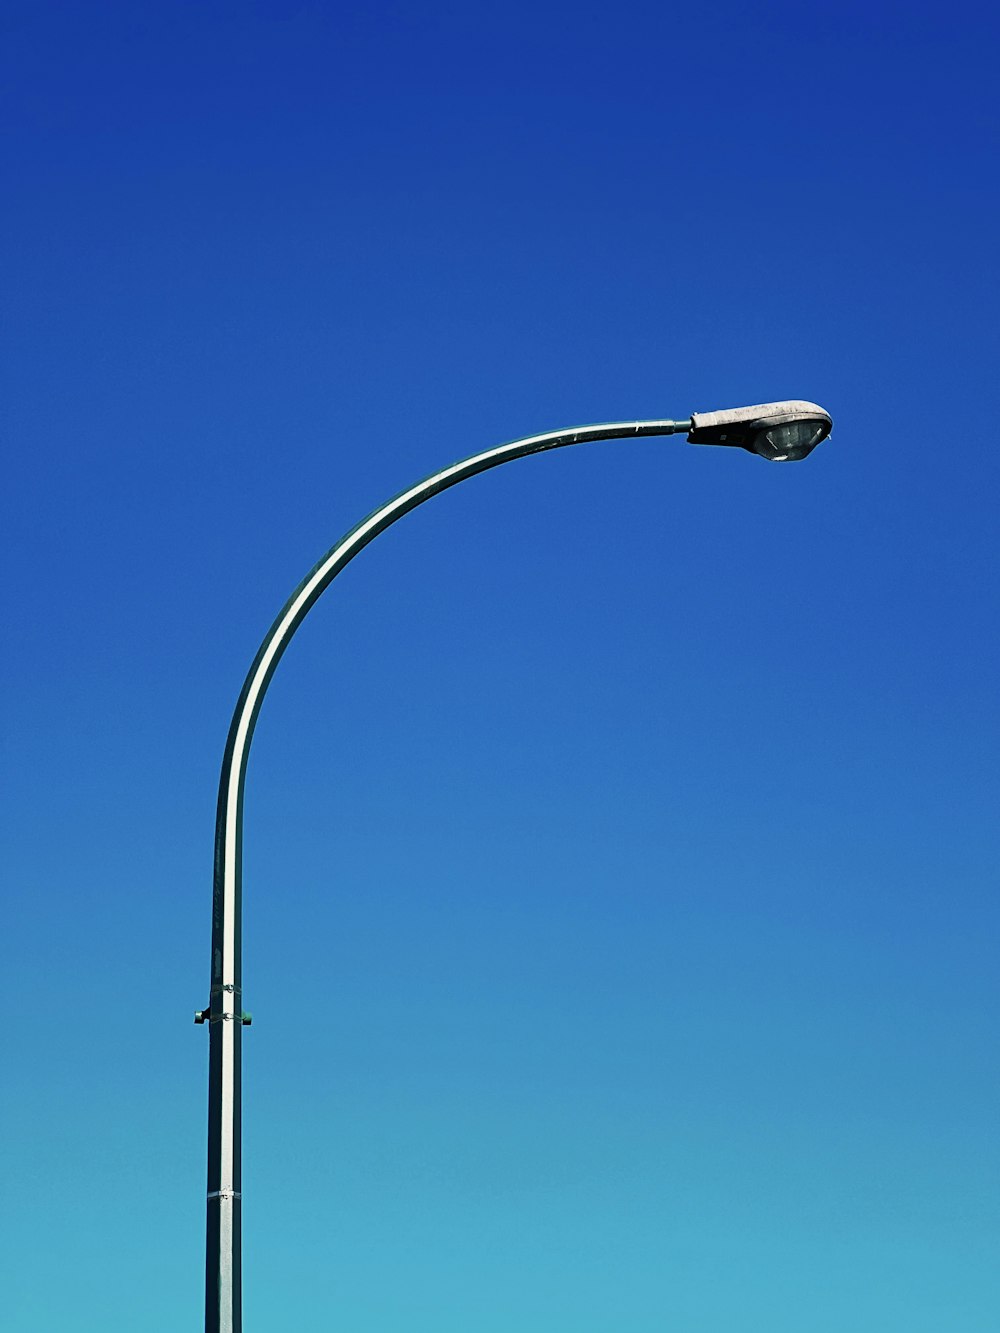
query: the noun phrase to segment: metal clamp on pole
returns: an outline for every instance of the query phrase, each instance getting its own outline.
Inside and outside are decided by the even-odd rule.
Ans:
[[[252,1026],[252,1014],[244,1011],[238,1015],[234,1013],[225,1013],[213,1015],[210,1008],[195,1012],[194,1019],[195,1024],[201,1024],[222,1021],[233,1021],[239,1018],[243,1026]]]

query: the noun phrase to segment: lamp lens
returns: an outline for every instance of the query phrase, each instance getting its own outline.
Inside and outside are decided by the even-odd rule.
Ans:
[[[752,445],[758,454],[773,461],[794,461],[804,458],[829,432],[825,423],[814,421],[798,421],[775,426],[758,433]]]

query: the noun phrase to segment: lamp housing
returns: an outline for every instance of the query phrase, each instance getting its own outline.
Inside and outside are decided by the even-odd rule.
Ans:
[[[802,400],[789,400],[722,411],[692,414],[688,440],[692,443],[739,447],[772,461],[796,461],[807,456],[832,431],[832,417],[817,404]]]

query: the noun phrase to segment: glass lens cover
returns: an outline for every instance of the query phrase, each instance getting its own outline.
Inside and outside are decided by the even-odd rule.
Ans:
[[[798,421],[772,427],[759,433],[754,442],[754,449],[760,455],[773,461],[795,461],[805,457],[824,437],[827,432],[825,423],[814,421]]]

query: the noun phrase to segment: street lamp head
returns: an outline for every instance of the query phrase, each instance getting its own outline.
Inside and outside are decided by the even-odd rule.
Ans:
[[[723,411],[692,414],[688,440],[692,443],[741,447],[772,461],[795,461],[803,458],[832,431],[832,420],[828,413],[816,404],[799,399]]]

